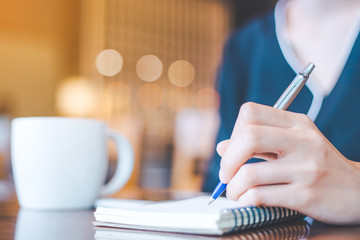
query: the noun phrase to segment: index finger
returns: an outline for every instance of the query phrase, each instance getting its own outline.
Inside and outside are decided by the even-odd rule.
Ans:
[[[239,112],[231,137],[238,134],[239,131],[242,126],[248,124],[253,124],[269,126],[284,128],[291,128],[297,126],[300,122],[304,124],[304,120],[311,120],[304,114],[300,114],[278,109],[268,106],[251,102],[247,102],[242,105]]]
[[[234,137],[230,142],[225,153],[222,158],[220,164],[219,178],[224,183],[228,183],[242,165],[255,154],[270,153],[278,156],[286,153],[286,149],[291,149],[295,143],[288,140],[294,137],[290,135],[293,133],[281,128],[257,125],[249,125],[241,131],[239,135]]]

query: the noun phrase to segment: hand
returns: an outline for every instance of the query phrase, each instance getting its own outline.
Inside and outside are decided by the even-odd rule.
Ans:
[[[360,163],[348,160],[327,140],[306,115],[289,112],[253,103],[245,103],[240,110],[231,138],[218,144],[217,151],[222,157],[219,175],[221,181],[227,184],[227,197],[232,200],[238,200],[244,205],[258,205],[279,206],[297,210],[317,220],[334,224],[360,224]],[[250,157],[259,157],[268,161],[258,163],[244,164]]]

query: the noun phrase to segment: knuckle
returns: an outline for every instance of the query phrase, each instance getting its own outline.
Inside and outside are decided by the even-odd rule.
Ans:
[[[293,121],[297,124],[292,128],[302,131],[304,131],[310,129],[312,129],[313,121],[305,114],[296,113],[295,121]]]
[[[251,187],[255,185],[256,183],[257,176],[255,167],[251,164],[246,164],[242,166],[239,171],[239,175],[241,176],[241,179],[243,182],[247,187]]]
[[[242,105],[239,112],[239,120],[240,118],[242,122],[245,122],[250,123],[255,121],[256,120],[257,112],[257,106],[255,103],[251,102],[247,102],[243,104]]]
[[[243,128],[242,134],[245,141],[245,143],[250,144],[250,145],[255,144],[258,140],[259,142],[260,135],[258,129],[258,127],[256,125],[248,124]]]
[[[320,136],[319,138],[319,134],[316,130],[305,128],[307,129],[302,129],[298,131],[298,135],[301,139],[303,141],[307,144],[311,144],[312,147],[317,147],[315,148],[321,147],[317,145],[322,143]]]
[[[313,161],[308,161],[307,168],[307,173],[305,177],[306,177],[308,184],[312,186],[319,182],[323,177],[325,175],[324,164],[321,162],[323,161],[315,160]]]
[[[302,129],[298,131],[297,130],[297,134],[299,138],[307,144],[308,144],[312,142],[314,138],[313,132],[308,130],[309,129]]]
[[[313,123],[313,121],[305,114],[300,114],[296,115],[298,116],[299,123],[300,122],[303,124],[307,126]]]
[[[247,193],[250,199],[250,201],[253,205],[257,206],[265,204],[264,203],[263,199],[259,190],[255,188],[252,188],[248,190]]]

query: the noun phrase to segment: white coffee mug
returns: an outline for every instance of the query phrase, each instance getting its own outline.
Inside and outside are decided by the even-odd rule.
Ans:
[[[116,192],[126,184],[132,173],[134,162],[134,156],[132,147],[125,137],[118,132],[109,129],[105,122],[89,119],[58,117],[28,117],[14,119],[11,128],[11,154],[14,182],[19,203],[22,208],[31,209],[55,210],[68,209],[84,209],[92,207],[98,197]],[[107,141],[109,138],[115,141],[118,153],[117,167],[114,175],[110,181],[104,186],[108,165]]]

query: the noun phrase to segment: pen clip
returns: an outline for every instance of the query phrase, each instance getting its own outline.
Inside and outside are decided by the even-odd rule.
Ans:
[[[273,107],[278,109],[285,110],[286,110],[298,94],[302,88],[306,83],[309,77],[315,66],[313,63],[309,63],[304,69],[304,70],[299,73],[280,97]]]

